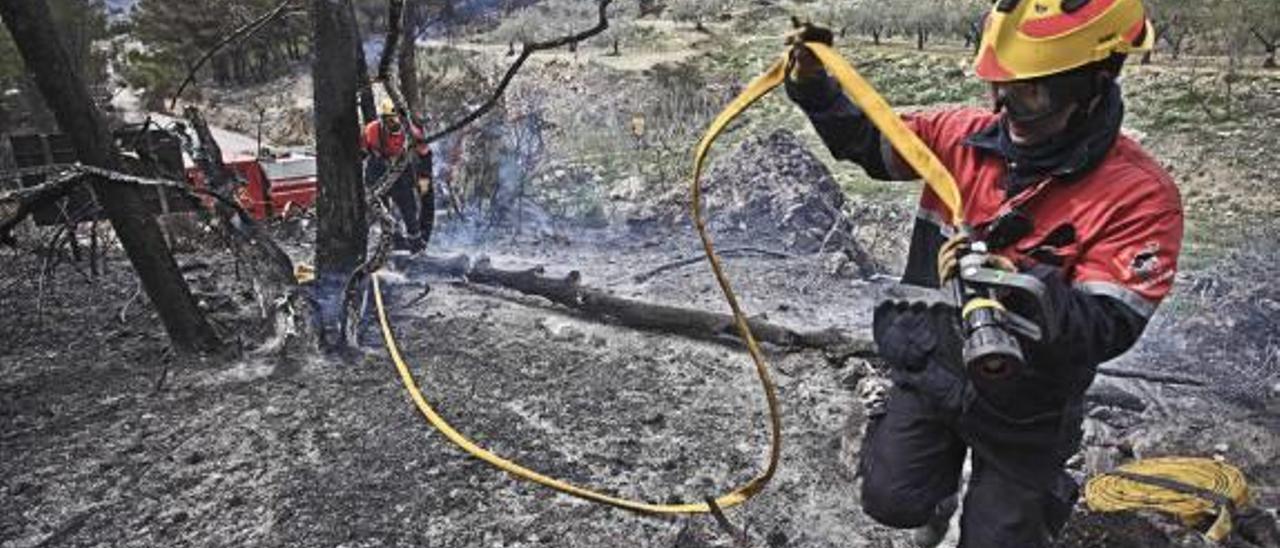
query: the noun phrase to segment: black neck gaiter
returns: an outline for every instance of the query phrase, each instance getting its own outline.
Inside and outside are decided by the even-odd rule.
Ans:
[[[996,151],[1006,158],[1010,167],[1006,185],[1007,194],[1012,196],[1046,177],[1067,181],[1078,179],[1096,168],[1107,155],[1120,132],[1124,114],[1124,107],[1119,87],[1111,81],[1101,93],[1101,100],[1089,114],[1076,114],[1065,132],[1046,142],[1030,146],[1021,146],[1012,142],[1004,119],[976,135],[974,141],[991,141],[994,136]]]

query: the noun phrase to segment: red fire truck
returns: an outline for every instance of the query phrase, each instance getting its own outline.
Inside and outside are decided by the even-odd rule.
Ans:
[[[236,195],[237,202],[254,218],[261,221],[270,218],[287,218],[312,207],[315,201],[317,185],[315,157],[302,155],[290,155],[274,158],[258,158],[247,156],[224,159],[226,166],[235,173],[240,182]],[[189,181],[197,188],[204,188],[205,180],[203,172],[198,167],[186,167],[186,174]]]
[[[286,218],[311,208],[316,198],[317,184],[315,157],[306,155],[291,154],[274,157],[262,158],[247,156],[225,158],[224,163],[234,172],[238,187],[236,197],[241,206],[255,219]],[[116,132],[117,145],[126,150],[125,162],[127,170],[141,176],[175,176],[181,172],[195,188],[205,188],[204,173],[184,159],[178,139],[167,131],[151,130],[139,137],[136,128]],[[31,167],[76,161],[76,155],[66,135],[15,135],[10,138],[17,167]],[[34,217],[38,225],[50,225],[83,222],[100,218],[90,192],[81,190],[53,205],[36,211]],[[144,192],[144,198],[151,210],[159,215],[192,210],[198,204],[179,192],[157,189],[151,192]],[[40,177],[32,176],[22,182],[27,186],[41,183]]]

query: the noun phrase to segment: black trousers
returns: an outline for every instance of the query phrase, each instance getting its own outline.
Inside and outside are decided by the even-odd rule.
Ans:
[[[961,548],[1047,548],[1066,522],[1079,491],[1074,481],[1062,471],[1064,462],[1079,446],[1081,415],[1075,405],[1058,412],[1017,420],[1003,415],[957,373],[939,370],[936,364],[917,374],[898,374],[884,414],[870,423],[861,449],[862,502],[865,513],[890,527],[915,528],[928,522],[939,502],[958,491],[964,457],[972,450],[972,468],[961,520]]]
[[[399,212],[407,238],[412,239],[422,238],[425,242],[426,238],[421,233],[421,223],[419,207],[420,201],[415,183],[417,178],[416,165],[410,165],[392,185],[389,190],[387,200],[383,203],[389,207],[393,204]],[[367,160],[365,179],[367,185],[375,185],[387,171],[387,163],[383,158],[372,156]]]

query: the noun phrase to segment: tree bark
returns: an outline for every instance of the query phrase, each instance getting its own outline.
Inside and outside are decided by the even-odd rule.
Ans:
[[[70,137],[79,160],[88,165],[119,172],[118,153],[102,115],[94,104],[84,81],[72,70],[67,51],[60,41],[47,3],[24,0],[0,0],[0,13],[41,93],[63,132]],[[98,181],[93,183],[95,191],[141,282],[143,288],[159,315],[175,351],[186,353],[214,353],[222,347],[221,342],[199,309],[165,242],[154,217],[148,214],[140,194],[135,188]]]
[[[410,112],[416,115],[421,113],[421,103],[422,99],[417,68],[417,48],[416,44],[425,16],[423,0],[406,0],[404,27],[404,41],[399,50],[399,62],[400,89]]]
[[[311,9],[314,37],[313,87],[319,187],[317,202],[317,234],[316,251],[317,285],[322,344],[333,347],[342,345],[342,324],[341,289],[350,273],[363,261],[367,244],[364,189],[361,175],[358,145],[360,136],[356,105],[358,71],[354,28],[349,22],[350,6],[342,0],[312,0]]]
[[[352,30],[357,69],[355,76],[358,89],[358,102],[361,118],[365,124],[369,123],[377,119],[375,100],[370,78],[369,69],[364,50],[364,40],[353,8],[349,3],[347,11],[348,25]],[[319,51],[319,47],[315,46],[316,51]]]

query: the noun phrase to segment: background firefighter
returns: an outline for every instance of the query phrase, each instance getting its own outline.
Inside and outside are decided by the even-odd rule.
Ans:
[[[422,122],[414,120],[405,120],[397,111],[391,99],[384,99],[379,106],[379,119],[365,125],[362,136],[362,149],[366,153],[365,180],[368,185],[376,182],[386,171],[390,160],[400,158],[406,151],[409,134],[413,136],[414,146],[409,160],[411,164],[389,190],[389,198],[399,212],[404,232],[393,235],[396,247],[417,252],[423,250],[430,238],[434,220],[434,192],[431,178],[432,166],[431,148],[422,142],[424,136]]]
[[[874,334],[879,351],[893,366],[894,385],[882,410],[873,410],[860,455],[863,509],[872,517],[890,526],[916,529],[916,545],[937,546],[955,509],[963,461],[968,453],[973,463],[961,520],[961,547],[1048,547],[1070,514],[1079,489],[1062,468],[1080,444],[1084,394],[1100,364],[1130,349],[1171,287],[1182,236],[1182,211],[1178,191],[1168,174],[1133,141],[1119,133],[1125,109],[1116,79],[1128,53],[1150,50],[1155,37],[1140,0],[1004,0],[993,4],[975,64],[978,76],[991,84],[993,110],[956,109],[905,116],[907,122],[955,176],[965,204],[965,223],[992,251],[990,266],[1031,274],[1046,284],[1054,315],[1045,319],[1056,337],[1038,342],[1021,341],[1029,365],[1010,379],[994,380],[970,374],[961,363],[955,310],[880,305],[875,312]],[[917,178],[805,48],[796,48],[787,88],[836,158],[857,162],[876,180],[905,180]],[[902,284],[937,288],[955,274],[955,254],[968,248],[938,198],[926,189],[921,201]],[[808,26],[798,36],[803,41],[831,42],[831,32]]]

